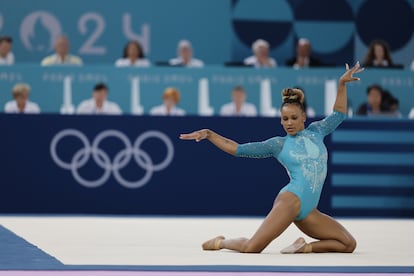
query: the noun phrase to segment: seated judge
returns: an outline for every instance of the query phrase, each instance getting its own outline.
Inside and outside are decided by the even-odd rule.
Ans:
[[[312,51],[311,44],[309,40],[305,38],[300,38],[297,43],[296,48],[296,56],[291,58],[290,59],[286,61],[286,65],[294,68],[297,69],[309,67],[314,67],[321,66],[321,62],[317,59],[314,57],[312,57]]]
[[[69,65],[72,66],[80,66],[84,63],[83,62],[81,58],[75,55],[70,54],[70,44],[69,40],[66,36],[62,35],[61,35],[56,38],[54,46],[55,46],[55,53],[51,55],[46,57],[41,61],[41,65],[44,66]]]
[[[268,42],[262,39],[257,39],[252,45],[252,50],[254,54],[254,55],[244,59],[244,64],[247,66],[251,66],[257,68],[272,68],[277,66],[277,61],[269,56],[270,46]]]
[[[33,114],[37,114],[41,112],[38,104],[30,101],[29,98],[30,90],[31,90],[30,86],[24,83],[18,83],[13,87],[12,91],[12,95],[14,100],[10,101],[5,104],[4,112],[7,113]]]
[[[117,59],[115,63],[116,68],[117,67],[148,67],[152,64],[150,62],[144,55],[143,49],[141,45],[138,41],[134,40],[132,40],[127,43],[124,48],[122,58]]]
[[[244,116],[248,117],[257,116],[257,110],[255,106],[253,104],[246,102],[247,96],[245,91],[243,87],[239,86],[237,86],[233,88],[231,96],[232,96],[232,102],[226,104],[221,107],[220,114],[222,116]]]
[[[167,88],[166,88],[162,96],[163,102],[163,104],[156,106],[151,109],[149,113],[150,115],[159,116],[183,116],[185,115],[185,111],[177,106],[178,103],[180,99],[180,93],[177,88],[169,87]]]
[[[200,60],[193,57],[193,48],[189,40],[182,40],[178,42],[177,52],[178,56],[176,58],[170,59],[169,64],[172,66],[179,66],[195,68],[200,68],[204,67],[204,62]]]
[[[14,56],[11,50],[12,50],[13,39],[9,36],[0,36],[0,66],[3,65],[13,65],[14,63]]]
[[[102,83],[97,83],[94,87],[91,99],[85,100],[80,103],[76,111],[77,114],[104,115],[118,115],[122,114],[122,111],[118,104],[107,100],[108,94],[108,88],[106,84]]]

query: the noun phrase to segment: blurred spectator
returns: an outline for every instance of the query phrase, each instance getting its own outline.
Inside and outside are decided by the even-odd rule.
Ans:
[[[414,72],[414,61],[413,60],[410,67],[412,71],[413,70]]]
[[[163,104],[152,108],[149,113],[150,115],[161,116],[181,116],[185,115],[185,110],[181,109],[176,106],[178,103],[180,99],[180,94],[177,88],[169,87],[165,89],[165,90],[162,97],[163,101]]]
[[[249,117],[253,116],[257,116],[257,110],[255,106],[255,105],[246,102],[247,96],[245,91],[243,87],[239,86],[237,86],[233,88],[232,93],[232,102],[226,104],[221,107],[220,114],[222,116],[245,116]]]
[[[402,114],[399,110],[399,100],[388,91],[387,90],[383,90],[382,99],[382,106],[384,113],[384,115],[389,115],[387,116],[398,118],[402,118]]]
[[[399,101],[396,97],[392,97],[389,102],[390,106],[390,114],[392,117],[401,118],[403,117],[401,112],[399,110]]]
[[[305,38],[302,38],[298,40],[296,47],[296,56],[286,61],[286,66],[291,66],[296,69],[307,67],[313,67],[320,66],[321,62],[317,59],[311,56],[312,53],[311,44],[309,40]]]
[[[169,61],[170,66],[180,66],[198,68],[204,67],[204,62],[198,59],[194,58],[193,57],[193,49],[191,43],[187,40],[181,40],[178,44],[177,50],[178,56],[177,58],[174,58]]]
[[[99,83],[94,86],[92,98],[87,100],[82,101],[79,105],[76,112],[78,114],[94,114],[115,115],[119,115],[123,113],[118,104],[111,102],[107,100],[108,92],[108,88],[106,84],[102,83]]]
[[[273,58],[269,57],[269,52],[270,46],[268,42],[262,39],[258,39],[252,44],[252,48],[254,55],[249,57],[244,60],[244,64],[250,66],[252,66],[256,68],[269,68],[276,67],[277,63]]]
[[[388,44],[384,41],[380,40],[373,40],[369,46],[364,62],[364,67],[393,67],[394,65],[391,57],[389,48]]]
[[[79,66],[83,64],[82,60],[80,57],[73,55],[69,54],[70,46],[70,45],[69,41],[67,37],[63,35],[60,35],[55,41],[55,54],[46,57],[41,61],[41,65],[43,66],[66,65],[77,65]]]
[[[408,118],[410,119],[414,119],[414,108],[412,108],[409,113]]]
[[[14,63],[14,56],[12,52],[11,53],[12,45],[12,38],[9,36],[0,36],[0,65],[13,65]]]
[[[126,67],[130,66],[141,67],[148,67],[151,65],[149,60],[145,58],[142,46],[141,45],[138,41],[134,40],[135,41],[129,41],[125,46],[123,52],[123,58],[116,60],[115,65],[117,67]]]
[[[7,113],[18,113],[35,114],[40,113],[40,109],[38,105],[36,103],[29,101],[29,97],[30,91],[31,90],[30,86],[24,83],[18,83],[13,87],[12,91],[12,95],[14,99],[14,100],[7,102],[4,109],[6,114]]]
[[[367,102],[360,105],[360,106],[357,111],[357,115],[380,115],[385,111],[383,105],[383,90],[381,86],[375,84],[370,86],[367,89]]]

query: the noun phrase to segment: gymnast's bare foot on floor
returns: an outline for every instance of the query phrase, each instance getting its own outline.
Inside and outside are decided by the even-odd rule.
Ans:
[[[218,236],[205,242],[202,245],[203,250],[219,250],[221,249],[221,245],[222,241],[226,238],[223,236]]]
[[[294,243],[287,247],[281,250],[281,253],[284,254],[304,253],[308,253],[312,252],[312,245],[305,243],[307,242],[303,239],[305,238],[299,237]]]

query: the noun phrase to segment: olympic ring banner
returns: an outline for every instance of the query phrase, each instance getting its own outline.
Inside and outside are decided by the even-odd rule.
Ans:
[[[150,130],[142,133],[135,141],[133,146],[127,136],[122,132],[115,130],[105,130],[98,134],[91,145],[86,135],[79,131],[74,129],[65,129],[56,134],[52,140],[50,148],[52,158],[55,163],[63,169],[70,170],[75,180],[81,185],[91,188],[99,187],[108,181],[112,173],[117,182],[121,185],[127,188],[138,188],[143,186],[149,182],[154,172],[165,169],[172,161],[174,154],[174,147],[169,137],[163,133],[159,131]],[[166,145],[167,153],[163,161],[158,164],[154,164],[150,155],[140,148],[143,142],[151,138],[156,138],[161,140]],[[84,146],[75,153],[69,162],[62,161],[57,152],[57,144],[65,138],[70,136],[78,138]],[[120,171],[125,168],[132,158],[139,167],[145,170],[145,174],[140,180],[134,181],[129,181],[122,177]],[[79,169],[86,165],[91,156],[96,164],[103,170],[102,176],[95,180],[87,180],[80,175]],[[106,152],[98,147],[103,140],[115,138],[120,140],[124,144],[125,148],[118,152],[112,161]]]
[[[208,127],[241,143],[262,140],[285,133],[276,118],[162,117],[132,116],[102,116],[10,115],[0,114],[0,128],[4,131],[0,138],[0,213],[91,214],[178,215],[222,215],[263,216],[268,212],[277,193],[289,181],[284,169],[275,159],[249,159],[232,157],[215,148],[207,141],[198,142],[178,140],[179,134],[201,128]],[[325,141],[329,151],[328,176],[319,207],[323,211],[335,216],[371,216],[414,217],[414,122],[407,120],[394,121],[382,120],[360,120],[347,120]]]

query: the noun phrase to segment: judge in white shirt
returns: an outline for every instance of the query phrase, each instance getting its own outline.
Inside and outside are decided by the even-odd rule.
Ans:
[[[123,57],[117,60],[116,59],[115,66],[118,67],[148,67],[151,65],[149,60],[145,58],[142,46],[141,45],[138,41],[134,40],[130,41],[125,45],[123,53]]]
[[[414,119],[414,108],[412,108],[409,113],[408,118],[410,119]]]
[[[186,40],[183,40],[179,41],[177,49],[178,57],[170,60],[169,63],[172,66],[179,66],[196,68],[200,68],[204,67],[204,62],[200,60],[193,57],[193,49],[191,44],[190,41]]]
[[[98,114],[107,115],[118,115],[122,114],[122,111],[118,104],[111,102],[107,100],[108,92],[108,87],[103,83],[97,83],[94,88],[92,98],[84,101],[80,103],[76,111],[77,114],[91,114],[100,115]]]
[[[247,96],[245,91],[243,87],[239,86],[237,86],[233,88],[232,95],[232,102],[229,103],[222,106],[220,111],[220,115],[223,116],[243,116],[250,117],[257,116],[257,110],[255,106],[255,105],[246,102]]]
[[[75,66],[79,66],[83,65],[83,62],[81,58],[75,55],[70,54],[69,52],[70,48],[70,44],[69,40],[66,36],[62,35],[61,35],[56,38],[56,39],[54,43],[55,51],[55,53],[51,55],[46,57],[41,61],[41,65],[44,66],[57,66],[64,65]]]
[[[268,42],[262,39],[257,39],[252,45],[252,50],[254,54],[254,55],[249,57],[244,60],[244,64],[248,66],[252,66],[256,68],[272,68],[277,66],[277,64],[276,60],[270,57],[269,54],[270,46]]]
[[[8,36],[1,36],[0,39],[0,65],[13,65],[14,63],[14,56],[12,52],[11,53],[12,43],[12,38]]]
[[[177,105],[180,99],[180,94],[177,88],[169,87],[165,89],[165,90],[162,97],[163,99],[163,104],[152,108],[149,113],[150,115],[159,116],[184,116],[186,112],[182,109],[177,107]]]
[[[31,89],[29,85],[22,83],[18,83],[13,87],[12,92],[12,93],[14,100],[6,103],[5,106],[5,113],[17,113],[36,114],[40,113],[40,109],[38,105],[36,103],[29,101],[29,94]]]

